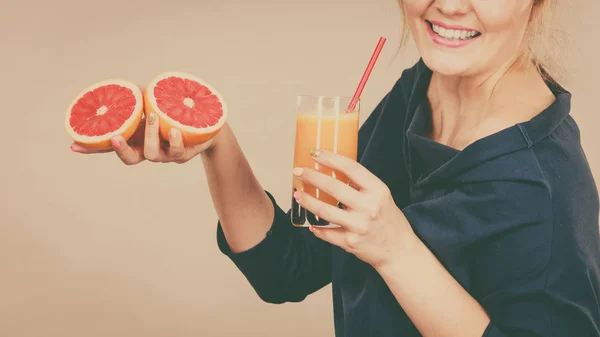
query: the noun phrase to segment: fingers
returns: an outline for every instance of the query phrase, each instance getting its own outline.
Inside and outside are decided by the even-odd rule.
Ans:
[[[139,163],[145,159],[143,153],[142,147],[137,146],[133,147],[128,144],[123,137],[119,136],[110,140],[112,144],[115,152],[120,159],[127,165],[133,165]]]
[[[103,153],[112,152],[113,150],[112,148],[104,149],[99,149],[87,148],[77,143],[73,142],[70,147],[71,151],[84,154],[88,154]]]
[[[148,118],[143,119],[132,137],[127,141],[121,136],[117,136],[111,139],[112,148],[97,150],[99,149],[89,149],[75,143],[71,144],[71,150],[75,152],[84,153],[102,153],[114,151],[123,162],[128,165],[134,165],[146,159],[152,162],[170,162],[183,163],[189,160],[191,156],[203,151],[212,144],[212,140],[202,144],[195,145],[191,147],[186,147],[183,141],[183,137],[180,130],[174,128],[170,131],[168,141],[161,139],[159,132],[159,120],[155,114],[151,114]]]
[[[309,184],[330,195],[346,206],[359,211],[364,204],[364,201],[359,191],[347,185],[339,180],[320,172],[310,168],[294,168],[294,175],[303,182]]]
[[[321,219],[327,220],[329,222],[337,225],[348,230],[352,230],[356,229],[356,214],[352,213],[329,204],[315,198],[308,193],[302,192],[295,192],[294,196],[301,207],[309,211]]]
[[[141,147],[135,147],[129,146],[125,140],[122,136],[118,136],[111,139],[112,148],[104,149],[94,149],[86,148],[76,143],[73,143],[70,148],[74,152],[85,154],[93,154],[115,152],[121,161],[127,165],[133,165],[138,163],[144,160],[143,152]]]
[[[321,150],[312,151],[311,155],[315,161],[326,166],[344,173],[354,184],[362,190],[371,190],[384,189],[384,186],[379,178],[378,178],[366,168],[356,161],[344,156],[332,152]]]
[[[316,237],[333,245],[340,247],[345,250],[348,251],[345,244],[346,238],[345,239],[346,232],[341,228],[319,228],[311,225],[310,230]]]
[[[152,112],[146,121],[144,144],[143,149],[143,154],[146,159],[153,162],[161,162],[165,161],[166,156],[160,145],[159,126],[159,122],[157,116]]]
[[[182,136],[180,131],[174,128],[169,131],[169,144],[168,155],[171,161],[178,163],[182,163],[187,160],[186,155],[186,149],[183,142]]]
[[[144,141],[145,134],[146,120],[145,118],[142,118],[136,130],[129,140],[128,139],[129,144],[139,146],[143,145]]]

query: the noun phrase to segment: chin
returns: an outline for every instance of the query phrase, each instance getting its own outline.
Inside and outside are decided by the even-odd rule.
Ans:
[[[426,66],[434,72],[444,76],[471,76],[475,74],[475,62],[468,57],[457,55],[449,55],[445,53],[429,51],[420,54]]]

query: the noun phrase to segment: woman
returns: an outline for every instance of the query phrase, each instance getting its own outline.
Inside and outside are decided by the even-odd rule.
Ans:
[[[359,130],[359,163],[324,151],[313,151],[315,161],[347,173],[357,190],[307,168],[296,168],[293,174],[339,199],[348,208],[340,210],[298,192],[295,196],[300,204],[320,217],[341,225],[340,229],[312,228],[308,231],[293,227],[287,215],[255,178],[229,126],[212,141],[197,147],[183,148],[180,134],[173,132],[168,150],[159,145],[157,119],[152,116],[146,120],[144,146],[133,146],[118,138],[113,141],[115,152],[128,165],[147,159],[156,162],[184,162],[201,153],[218,218],[218,241],[221,251],[233,260],[263,300],[271,303],[298,302],[332,281],[336,336],[485,336],[489,337],[540,336],[600,336],[600,245],[598,219],[598,192],[580,144],[577,125],[569,115],[571,95],[554,81],[537,45],[549,37],[540,34],[556,0],[403,0],[399,2],[422,59],[405,72]]]

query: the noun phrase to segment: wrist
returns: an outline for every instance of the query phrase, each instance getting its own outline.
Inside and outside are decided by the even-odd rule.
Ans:
[[[383,276],[396,272],[400,269],[405,269],[403,270],[411,269],[411,263],[418,261],[419,255],[423,252],[423,248],[427,249],[424,244],[416,234],[412,231],[406,234],[398,245],[399,248],[389,254],[389,258],[384,261],[379,265],[373,266],[377,272]]]
[[[221,137],[222,138],[224,138],[224,134],[230,132],[229,126],[226,122],[225,124],[221,130],[211,139],[211,143],[208,148],[201,152],[201,156],[204,158],[209,159],[214,156],[220,143],[222,143]]]

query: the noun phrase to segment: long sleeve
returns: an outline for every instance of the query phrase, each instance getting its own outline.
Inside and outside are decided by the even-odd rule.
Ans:
[[[475,182],[463,185],[442,196],[413,204],[403,210],[410,223],[423,240],[450,272],[484,308],[491,319],[484,337],[541,337],[600,336],[599,276],[598,231],[595,223],[560,222],[553,212],[552,197],[548,186],[543,179],[530,179],[516,180],[500,179]],[[592,234],[586,238],[581,228]]]
[[[272,225],[265,238],[258,244],[249,250],[239,253],[233,253],[227,243],[219,221],[217,232],[217,238],[218,246],[222,253],[229,257],[244,275],[262,300],[271,303],[298,302],[303,300],[307,296],[328,284],[331,280],[331,246],[327,243],[318,239],[304,228],[295,228],[290,221],[290,210],[286,213],[279,207],[271,194],[267,192],[274,206],[275,214]]]
[[[309,295],[325,286],[331,282],[332,265],[332,246],[328,243],[317,238],[305,228],[297,228],[292,225],[290,218],[290,209],[286,212],[278,205],[274,198],[269,192],[265,191],[273,203],[275,214],[272,224],[265,238],[254,247],[244,252],[234,253],[230,250],[219,220],[217,228],[217,241],[220,251],[231,259],[246,278],[262,300],[271,303],[298,302],[303,300]],[[359,131],[359,155],[362,153],[376,124],[384,104],[385,97],[364,122]]]

